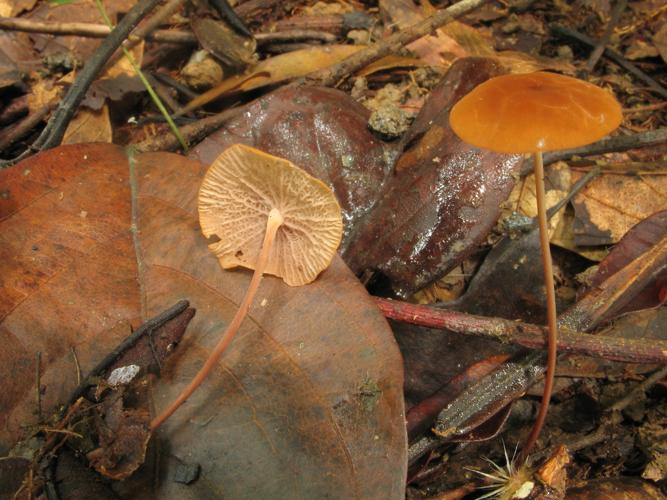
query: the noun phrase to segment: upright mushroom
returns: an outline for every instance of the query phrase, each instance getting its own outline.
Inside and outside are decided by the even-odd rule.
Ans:
[[[255,270],[246,293],[235,315],[203,366],[188,385],[171,404],[151,422],[151,430],[156,429],[185,402],[207,376],[237,332],[250,307],[264,272],[281,277],[289,286],[299,286],[312,282],[330,263],[341,240],[343,227],[340,207],[331,190],[324,184],[288,161],[238,143],[228,148],[215,160],[207,172],[200,188],[198,205],[201,229],[205,237],[217,236],[220,240],[208,246],[225,269],[240,266]]]
[[[542,152],[581,146],[594,142],[618,127],[622,120],[621,107],[612,94],[594,85],[577,79],[547,72],[537,72],[528,74],[506,75],[489,79],[475,88],[455,105],[450,112],[450,126],[459,137],[472,145],[504,153],[533,153],[540,238],[547,299],[548,346],[547,366],[542,403],[535,423],[522,450],[522,458],[527,457],[538,437],[545,419],[552,390],[556,364],[557,320],[554,284],[546,215]]]

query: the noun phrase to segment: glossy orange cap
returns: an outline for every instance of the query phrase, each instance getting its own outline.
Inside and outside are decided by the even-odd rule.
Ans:
[[[467,143],[501,153],[529,153],[579,147],[596,141],[618,127],[622,120],[621,107],[612,94],[588,82],[548,72],[536,72],[527,74],[512,74],[492,78],[479,85],[457,103],[450,112],[450,124],[455,133]]]

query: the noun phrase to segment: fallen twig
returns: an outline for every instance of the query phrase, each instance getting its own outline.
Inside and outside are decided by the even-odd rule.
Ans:
[[[145,23],[137,28],[122,45],[129,50],[142,40],[148,37],[180,7],[184,0],[170,0],[157,10],[154,15],[149,18]]]
[[[623,12],[627,4],[627,0],[617,0],[617,1],[612,11],[610,19],[601,38],[595,46],[588,59],[585,68],[588,73],[592,72],[603,53],[609,41],[614,29],[618,23],[621,15]]]
[[[441,437],[429,435],[422,438],[411,446],[408,453],[411,461],[415,460],[425,452],[446,441],[449,436],[457,435],[465,430],[465,423],[481,412],[491,415],[500,410],[499,403],[507,400],[509,396],[518,398],[522,394],[543,375],[545,355],[541,352],[532,352],[520,358],[509,360],[497,370],[469,386],[463,391],[438,415],[435,427]],[[559,316],[559,329],[564,332],[589,331],[597,326],[609,313],[619,309],[636,295],[645,285],[648,279],[667,265],[666,236],[662,241],[650,248],[619,271],[610,276],[593,291],[586,294],[579,302]]]
[[[124,353],[145,335],[150,333],[159,328],[169,321],[175,318],[189,307],[189,302],[186,300],[182,300],[159,314],[148,320],[130,335],[121,342],[117,347],[100,361],[80,383],[71,394],[66,404],[61,408],[60,413],[61,416],[65,414],[70,406],[81,397],[90,386],[95,384],[94,379],[107,369]]]
[[[243,111],[243,107],[230,108],[222,112],[183,126],[180,129],[182,135],[189,144],[194,144],[222,126]],[[135,145],[137,152],[164,151],[173,151],[178,149],[180,145],[177,139],[171,134],[164,133],[154,136],[148,138]]]
[[[609,137],[583,147],[546,153],[543,160],[545,165],[564,160],[577,156],[583,157],[588,156],[604,154],[612,152],[619,152],[646,147],[654,146],[667,143],[667,127],[657,129],[626,136]],[[522,169],[522,174],[527,174],[531,172],[533,167],[532,158],[525,160]]]
[[[407,44],[433,32],[438,28],[470,12],[484,4],[488,0],[462,0],[445,9],[439,10],[431,16],[405,29],[398,32],[375,44],[350,56],[333,66],[311,73],[304,78],[307,82],[324,86],[337,86],[344,78],[372,62],[401,49]]]
[[[49,112],[53,109],[53,105],[45,105],[28,115],[10,129],[8,129],[6,133],[0,134],[0,151],[4,150],[29,133],[36,126],[45,119]]]
[[[667,98],[667,89],[658,82],[646,74],[634,65],[629,62],[618,52],[608,47],[604,48],[603,55],[636,77],[644,82],[654,91],[659,94],[664,98]],[[557,35],[575,40],[590,47],[595,47],[596,43],[594,40],[587,36],[578,32],[557,24],[555,24],[549,27],[552,32]]]
[[[492,317],[487,317],[399,301],[380,298],[375,298],[376,303],[386,318],[432,328],[445,329],[458,333],[489,338],[504,343],[510,343],[533,349],[543,349],[546,345],[546,328],[536,325]],[[654,363],[667,364],[667,342],[647,339],[631,339],[571,332],[564,328],[559,331],[558,348],[559,352],[574,354],[581,354],[611,360],[632,363]]]
[[[105,25],[99,24],[76,22],[51,22],[20,18],[7,17],[5,18],[0,18],[0,30],[27,32],[60,35],[69,35],[96,38],[104,38],[111,33],[111,29]],[[155,30],[145,35],[145,39],[157,42],[190,45],[195,45],[198,43],[194,34],[189,31],[175,30]],[[142,39],[134,33],[127,38],[133,43]]]
[[[112,31],[108,26],[101,24],[74,22],[52,22],[10,17],[4,18],[0,17],[0,30],[60,35],[67,35],[94,38],[104,38]],[[143,39],[156,42],[184,45],[198,45],[198,40],[192,31],[176,30],[161,30],[157,29],[149,30],[147,26],[142,26],[129,36],[127,41],[122,44],[128,49]],[[259,46],[280,42],[299,40],[316,40],[326,43],[333,43],[336,39],[335,35],[325,31],[310,29],[291,29],[272,32],[253,34]],[[157,16],[157,14],[149,19],[152,23]],[[178,0],[179,4],[183,0]]]

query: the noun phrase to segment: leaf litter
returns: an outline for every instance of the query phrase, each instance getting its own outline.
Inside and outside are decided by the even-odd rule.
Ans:
[[[172,33],[186,32],[190,20],[203,48],[218,56],[223,80],[205,97],[182,85],[199,81],[181,72],[195,48],[192,35],[184,45],[147,41],[143,49],[144,64],[184,129],[211,113],[233,111],[189,156],[208,164],[230,144],[241,142],[293,161],[332,187],[343,209],[345,226],[341,256],[373,294],[436,302],[438,307],[541,324],[543,296],[532,218],[531,178],[523,175],[520,158],[498,159],[467,147],[448,135],[447,110],[453,101],[496,72],[556,71],[571,75],[581,71],[591,50],[554,25],[602,37],[613,13],[609,2],[490,4],[347,76],[334,90],[289,82],[335,64],[444,7],[383,0],[376,11],[363,4],[322,3],[279,12],[270,2],[254,11],[242,2],[237,9],[257,39],[238,64],[206,37],[221,24],[206,6],[180,8],[160,27]],[[131,286],[133,244],[151,262],[145,280],[167,279],[169,266],[203,262],[203,254],[165,250],[202,246],[187,212],[197,187],[198,170],[157,168],[167,161],[149,156],[150,167],[139,184],[142,234],[133,243],[120,237],[128,228],[129,194],[117,190],[124,176],[104,165],[105,177],[94,177],[105,155],[92,148],[82,170],[19,165],[1,174],[0,207],[14,218],[2,252],[7,277],[1,289],[5,328],[58,329],[60,341],[39,332],[28,344],[11,337],[7,355],[18,371],[9,376],[21,380],[4,398],[22,404],[21,417],[7,419],[5,429],[33,420],[34,353],[42,352],[43,409],[63,401],[69,385],[52,380],[54,360],[73,374],[67,348],[73,344],[84,373],[93,360],[79,338],[89,325],[116,318],[106,351],[151,313],[165,308],[176,293],[162,286],[144,298]],[[383,498],[403,496],[407,448],[402,437],[403,394],[409,410],[433,402],[430,421],[447,405],[466,410],[460,396],[481,383],[479,367],[501,366],[506,356],[523,356],[517,348],[441,330],[391,323],[404,359],[406,382],[401,392],[402,367],[378,318],[364,335],[381,335],[392,353],[373,356],[393,361],[368,372],[361,363],[335,398],[320,402],[283,359],[262,342],[254,353],[248,346],[262,339],[261,332],[249,332],[230,353],[231,371],[209,389],[217,409],[192,401],[205,410],[184,419],[199,429],[219,429],[220,446],[192,460],[181,453],[197,441],[196,433],[169,432],[168,470],[196,470],[186,482],[163,484],[165,497],[211,494],[198,478],[220,478],[231,494],[328,491],[321,471],[345,478],[345,453],[309,465],[276,452],[295,444],[306,455],[342,438],[313,426],[320,407],[333,411],[344,440],[361,439],[360,454],[374,450],[363,467],[374,479],[364,486],[345,481],[339,487],[353,497],[373,491]],[[624,173],[599,173],[551,220],[560,310],[572,305],[570,316],[590,312],[598,288],[615,279],[636,272],[606,315],[594,321],[604,335],[663,341],[665,286],[660,256],[646,253],[660,246],[665,233],[664,142],[588,161],[570,161],[551,167],[552,203],[565,199],[576,180],[598,165],[613,165]],[[581,449],[577,444],[604,428],[608,393],[619,399],[657,368],[571,356],[561,362],[562,374],[542,447],[568,444],[573,460],[565,472],[561,451],[547,461],[549,483],[560,496],[595,488],[634,488],[652,496],[651,484],[612,480],[623,472],[661,486],[665,478],[659,428],[664,418],[664,382],[636,401],[643,410],[624,410],[624,424],[610,423],[624,446],[593,444]],[[8,62],[0,114],[2,157],[11,158],[24,149],[58,101],[52,94],[68,87],[100,42],[83,36],[0,32]],[[504,408],[469,415],[465,450],[444,439],[411,464],[409,497],[470,491],[475,480],[460,465],[482,466],[481,457],[504,458],[497,433],[513,444],[529,424],[539,388],[530,389],[527,398],[495,386],[485,408]],[[130,71],[98,76],[66,137],[68,142],[112,141],[122,145],[153,140],[168,133]],[[664,87],[664,8],[654,2],[631,3],[622,12],[606,44]],[[623,135],[663,130],[667,112],[658,90],[605,54],[587,79],[616,93],[625,108]],[[222,320],[197,303],[198,314],[182,341],[147,391],[152,396],[178,390],[177,372]],[[269,300],[254,311],[259,321],[299,314],[298,330],[318,324],[303,314],[323,301],[338,303],[336,318],[349,314],[348,292],[333,287],[311,301],[290,297],[283,308]],[[6,12],[37,22],[101,22],[95,9],[79,1],[60,6],[24,2]],[[126,395],[100,409],[99,425],[116,431],[98,434],[99,449],[111,450],[123,424],[137,430],[150,414],[120,405]],[[297,413],[300,432],[288,424],[278,436],[257,434],[252,446],[233,446],[235,423],[257,413],[274,423]],[[224,480],[224,470],[206,464],[214,453],[233,469],[247,451],[275,481]],[[156,464],[148,463],[116,490],[127,497],[140,496]],[[318,384],[344,373],[341,365],[314,360],[309,374]],[[288,337],[279,341],[296,360],[314,355],[308,338]],[[186,286],[187,298],[207,305],[212,299],[198,287]],[[384,434],[361,426],[381,408]],[[116,449],[94,458],[97,470],[110,470],[109,457],[124,455]],[[427,418],[410,435],[412,445],[430,433]],[[123,14],[132,6],[123,2],[104,2],[111,15]],[[31,301],[43,296],[58,306],[47,315]],[[42,88],[45,101],[25,107],[26,95]],[[377,313],[359,290],[360,317]],[[189,268],[189,274],[215,288],[224,284]],[[159,230],[159,220],[178,229],[179,237]],[[269,394],[262,386],[279,392],[275,405],[264,404]],[[236,295],[244,274],[229,273]],[[102,207],[89,202],[90,193],[104,193]],[[303,399],[292,409],[287,386]],[[60,298],[50,288],[66,275]],[[3,467],[26,467],[25,459],[16,458]],[[111,248],[121,249],[127,257],[113,259]],[[94,247],[96,263],[82,258]],[[3,452],[15,444],[7,434]],[[359,287],[350,275],[340,282]],[[338,260],[335,274],[348,273]],[[104,261],[121,263],[111,272]],[[642,275],[642,258],[652,267]],[[86,196],[72,187],[87,186]],[[41,235],[30,242],[22,234]],[[94,480],[83,491],[94,492]],[[33,205],[43,211],[30,216]]]

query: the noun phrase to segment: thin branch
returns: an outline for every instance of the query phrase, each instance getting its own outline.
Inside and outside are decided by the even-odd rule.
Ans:
[[[92,38],[104,38],[112,31],[108,26],[101,24],[74,22],[52,22],[10,17],[6,18],[0,18],[0,30],[87,37]],[[151,25],[142,26],[129,36],[127,41],[123,45],[129,48],[142,39],[156,42],[186,45],[197,45],[198,41],[195,35],[191,31],[177,30],[149,30],[158,14],[150,18]],[[333,43],[336,39],[335,35],[326,31],[310,29],[290,29],[271,32],[253,34],[259,46],[280,42],[302,40],[316,40],[326,43]],[[179,3],[183,0],[171,0]]]
[[[97,377],[107,369],[124,353],[133,346],[144,336],[156,330],[185,311],[189,306],[188,300],[181,300],[174,305],[157,315],[143,323],[140,327],[127,337],[111,352],[104,357],[80,383],[70,396],[67,402],[60,411],[61,416],[66,412],[69,407],[82,396],[91,384],[94,384],[94,378]]]
[[[195,144],[212,132],[218,129],[243,111],[243,107],[228,108],[222,112],[197,121],[181,127],[180,131],[185,140],[190,144]],[[178,140],[171,134],[162,133],[158,135],[150,137],[136,144],[136,149],[138,152],[161,151],[173,151],[179,148]]]
[[[104,38],[110,34],[112,30],[103,24],[99,24],[76,22],[49,22],[20,18],[6,17],[8,18],[0,18],[0,30],[27,32],[60,35],[69,35],[96,38]],[[146,40],[164,43],[195,45],[198,43],[194,34],[188,31],[174,30],[155,30],[145,36]],[[136,33],[127,37],[133,42],[141,39]]]
[[[142,25],[137,28],[122,45],[129,50],[142,40],[147,38],[180,7],[184,0],[169,0],[166,4],[159,8],[156,13],[152,16]],[[167,29],[166,33],[170,33]]]
[[[626,136],[621,136],[609,137],[583,147],[544,153],[544,165],[559,161],[566,160],[575,156],[583,157],[604,154],[612,152],[622,152],[628,150],[654,146],[667,143],[667,127],[657,129]],[[521,171],[524,175],[533,171],[533,157],[525,160]]]
[[[627,0],[617,0],[617,1],[612,11],[610,20],[607,25],[603,34],[603,35],[595,46],[588,59],[585,68],[588,73],[592,72],[603,53],[609,41],[614,29],[618,23],[621,15],[625,9],[627,4]]]
[[[48,104],[36,110],[24,118],[5,133],[0,134],[0,151],[4,151],[4,150],[29,133],[36,126],[45,119],[49,112],[53,109],[54,105],[52,104]]]
[[[431,16],[405,29],[400,31],[373,45],[350,56],[334,66],[313,72],[306,76],[306,81],[325,86],[334,86],[353,72],[385,56],[402,49],[405,45],[433,32],[438,28],[470,12],[484,4],[488,0],[462,0],[447,8],[438,11]]]
[[[386,317],[395,320],[436,329],[445,329],[458,333],[488,338],[496,341],[518,345],[531,349],[543,349],[546,345],[546,327],[498,318],[487,317],[382,298],[375,298],[376,303]],[[667,341],[621,338],[572,332],[561,326],[557,345],[559,352],[586,355],[611,360],[632,363],[654,363],[667,364]]]
[[[658,82],[649,76],[634,65],[629,62],[618,52],[608,47],[604,49],[603,55],[648,85],[654,91],[663,97],[667,99],[667,89]],[[590,47],[595,47],[596,41],[583,34],[560,25],[553,25],[549,27],[553,33],[557,35],[575,40]]]

